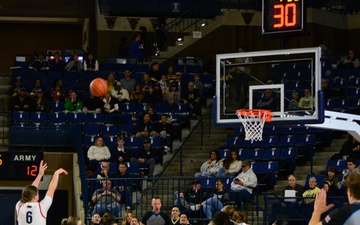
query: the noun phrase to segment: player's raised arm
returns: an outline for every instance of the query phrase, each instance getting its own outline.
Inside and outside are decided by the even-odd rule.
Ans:
[[[36,178],[33,182],[32,185],[38,188],[39,185],[44,174],[46,169],[48,168],[47,163],[44,163],[42,159],[39,166],[39,172]]]
[[[46,196],[48,196],[52,198],[53,198],[53,196],[58,184],[59,178],[60,175],[63,174],[67,175],[68,173],[67,171],[61,168],[59,168],[59,169],[55,171],[52,179],[49,185],[48,190],[46,193]]]

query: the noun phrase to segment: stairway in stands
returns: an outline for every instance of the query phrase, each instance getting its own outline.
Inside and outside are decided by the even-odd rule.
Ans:
[[[9,139],[9,116],[6,116],[4,111],[5,109],[4,105],[5,97],[6,97],[11,86],[12,76],[0,76],[0,151],[4,151],[8,150],[7,146],[9,142],[8,137]]]

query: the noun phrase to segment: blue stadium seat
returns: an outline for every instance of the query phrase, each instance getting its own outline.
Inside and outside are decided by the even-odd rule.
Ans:
[[[62,79],[63,75],[64,74],[60,71],[48,71],[47,76],[48,80],[57,80]]]
[[[314,144],[316,141],[316,134],[300,134],[299,136],[298,134],[298,139],[297,144],[300,145]]]
[[[186,65],[186,72],[189,73],[202,73],[202,70],[200,65]]]
[[[241,148],[237,150],[239,151],[238,152],[239,158],[243,160],[247,158],[249,151],[250,150]]]
[[[330,166],[333,166],[334,167],[340,172],[346,169],[347,169],[346,162],[346,160],[329,160],[327,163],[325,172],[326,171],[327,171]]]
[[[283,135],[280,137],[279,144],[279,145],[284,146],[292,146],[296,144],[298,136],[296,135]]]
[[[225,188],[228,190],[230,190],[231,184],[234,178],[235,177],[230,177],[232,178],[223,178],[222,180],[224,185],[224,189]]]
[[[84,147],[88,147],[87,148],[93,145],[94,145],[95,137],[96,139],[97,135],[85,135],[83,138],[83,143]]]
[[[227,149],[220,149],[218,150],[220,157],[220,159],[225,158],[227,158],[229,153],[229,150]]]
[[[50,111],[63,111],[64,109],[64,103],[63,101],[59,101],[53,102],[55,101],[50,101]]]
[[[82,127],[82,131],[84,135],[93,135],[91,136],[98,135],[100,132],[100,124],[83,124]]]
[[[132,66],[133,68],[132,64],[116,64],[116,67],[117,71],[124,72],[125,70],[129,70],[132,71]]]
[[[216,180],[216,178],[213,179],[209,178],[203,179],[205,178],[201,179],[200,178],[201,183],[201,187],[204,188],[209,188],[207,187],[214,188],[215,188]]]
[[[117,132],[120,134],[125,134],[127,135],[123,135],[121,136],[126,136],[131,135],[132,137],[134,129],[132,125],[118,125],[117,128]]]
[[[125,165],[127,165],[127,170],[126,172],[131,175],[135,176],[139,176],[140,174],[140,167],[139,163],[135,162],[129,162]]]
[[[142,147],[143,143],[143,139],[142,138],[134,137],[125,137],[124,140],[125,144],[123,145],[127,148],[133,149],[137,149],[141,147]]]
[[[232,134],[230,135],[235,136],[243,136],[245,134],[244,127],[242,126],[238,127],[235,127]]]
[[[37,79],[44,80],[46,77],[46,71],[38,71],[30,70],[30,75],[28,76],[30,76],[32,80]]]
[[[85,122],[85,117],[83,113],[81,112],[67,112],[66,115],[66,121],[69,123],[78,123],[80,124]]]
[[[172,113],[171,106],[170,104],[164,103],[157,103],[155,106],[155,112],[159,115],[163,114],[170,115]]]
[[[11,118],[13,122],[14,121],[28,121],[29,119],[30,113],[25,111],[13,111],[12,114]]]
[[[17,78],[23,79],[21,80],[25,80],[29,79],[29,71],[27,70],[17,69],[19,70],[13,70],[15,80]]]
[[[279,166],[279,162],[275,161],[269,161],[267,162],[262,162],[261,165],[259,172],[259,174],[263,174],[272,173],[278,170]]]
[[[264,154],[262,159],[265,160],[279,160],[280,156],[281,150],[280,148],[267,148],[265,149],[264,150]]]
[[[49,115],[49,122],[54,124],[57,123],[65,123],[65,113],[60,111],[56,112],[50,112]]]
[[[64,81],[73,80],[77,80],[79,79],[79,75],[78,71],[64,71],[63,75],[63,79]]]
[[[261,142],[261,146],[265,147],[269,147],[276,146],[278,143],[279,137],[274,135],[269,135],[267,136],[263,136],[263,140]]]
[[[263,157],[264,153],[264,149],[260,148],[253,148],[255,149],[250,149],[248,154],[246,160],[250,161],[254,161],[261,160]]]
[[[135,113],[137,108],[137,104],[135,103],[125,102],[121,102],[119,106],[120,110],[120,112],[128,114],[133,114]]]
[[[297,148],[293,147],[284,147],[286,148],[282,148],[280,156],[280,159],[285,160],[283,159],[288,159],[295,158],[297,155]]]
[[[154,148],[158,148],[156,149],[162,148],[162,139],[159,137],[154,137],[156,138],[152,138],[151,141],[151,147]]]
[[[43,112],[37,111],[39,112],[32,112],[31,115],[31,121],[36,122],[46,122],[47,120],[47,112]]]
[[[87,123],[99,123],[99,124],[104,122],[104,114],[102,113],[88,113],[85,115],[85,119]]]
[[[102,135],[104,142],[106,146],[111,147],[116,147],[117,145],[117,136],[115,135],[104,135],[103,136]]]
[[[260,171],[261,166],[261,162],[257,162],[253,161],[255,162],[251,162],[251,167],[254,173],[258,174]]]
[[[116,69],[116,64],[114,63],[100,63],[99,66],[99,70],[104,71],[115,71]]]
[[[84,81],[92,81],[96,76],[97,72],[82,71],[80,75],[80,79]]]
[[[102,135],[110,135],[114,136],[117,135],[117,126],[112,124],[101,124],[100,127],[100,131]]]
[[[143,74],[149,71],[149,65],[145,64],[135,64],[134,67],[133,71],[136,73],[141,73]]]

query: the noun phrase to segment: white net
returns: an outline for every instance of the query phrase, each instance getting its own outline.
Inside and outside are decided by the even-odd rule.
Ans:
[[[245,133],[245,140],[260,141],[262,141],[262,137],[264,124],[267,119],[267,117],[272,113],[268,110],[237,110],[236,113],[242,123],[244,127]]]

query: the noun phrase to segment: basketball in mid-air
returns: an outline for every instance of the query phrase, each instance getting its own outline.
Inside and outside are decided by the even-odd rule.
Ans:
[[[101,97],[105,95],[105,94],[108,90],[108,86],[107,81],[101,78],[97,78],[93,80],[92,81],[90,84],[90,92],[92,96]]]

